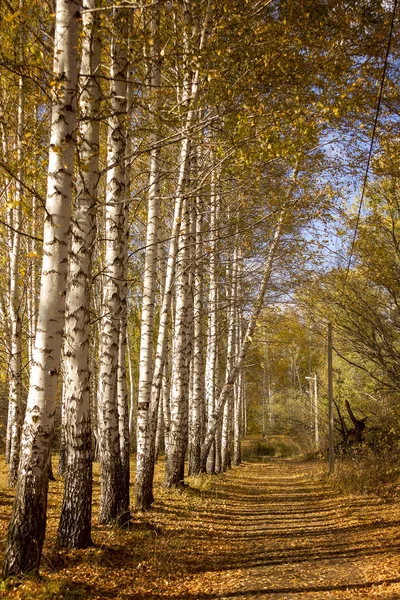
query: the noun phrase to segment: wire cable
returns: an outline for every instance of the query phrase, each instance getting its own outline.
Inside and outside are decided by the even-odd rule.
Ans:
[[[355,244],[360,223],[362,208],[364,201],[372,157],[378,121],[382,100],[390,50],[393,33],[396,10],[397,8],[398,0],[394,0],[390,27],[384,63],[381,80],[379,93],[376,111],[373,126],[365,174],[363,180],[362,190],[357,215],[356,222],[351,245],[349,258],[346,270],[344,285],[345,290],[349,273],[354,252]]]

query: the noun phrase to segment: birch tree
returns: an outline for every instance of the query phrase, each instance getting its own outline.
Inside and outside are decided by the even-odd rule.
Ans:
[[[201,196],[197,192],[195,200],[195,248],[192,267],[194,280],[193,285],[194,302],[193,315],[193,378],[190,410],[189,429],[189,465],[188,469],[189,475],[198,473],[200,469],[200,453],[202,437],[203,406],[204,402],[205,381],[203,349],[203,291],[202,238],[203,220],[202,209],[203,209]],[[198,164],[196,147],[192,153],[192,174],[197,175]]]
[[[233,259],[233,265],[227,265],[227,276],[228,298],[227,306],[228,320],[227,358],[226,361],[226,379],[228,378],[234,364],[235,355],[236,335],[236,313],[237,309],[236,302],[237,270],[237,262],[234,252]],[[234,391],[232,389],[224,408],[222,431],[222,449],[221,466],[223,472],[231,467],[232,457],[231,449],[233,420],[232,419],[234,407]]]
[[[126,218],[124,204],[126,200],[125,156],[126,144],[125,120],[127,95],[127,62],[128,14],[126,9],[118,7],[113,10],[113,36],[111,46],[110,85],[110,115],[108,120],[106,213],[105,217],[106,237],[106,247],[99,357],[99,392],[98,409],[100,432],[100,446],[99,450],[101,491],[99,519],[101,523],[117,523],[124,525],[129,519],[129,490],[126,485],[126,479],[121,458],[120,418],[118,409],[117,384],[121,324],[124,317],[124,294],[126,227]]]
[[[236,305],[235,311],[236,315],[235,324],[236,329],[235,334],[235,350],[234,361],[236,362],[238,358],[241,346],[242,338],[242,316],[240,307],[241,305],[241,284],[242,262],[242,255],[240,243],[237,237],[235,241],[234,262],[234,270],[235,274],[234,281],[234,294]],[[233,431],[233,461],[235,466],[241,465],[241,445],[243,424],[242,409],[242,388],[243,390],[242,382],[243,376],[241,371],[238,375],[234,386]]]
[[[274,257],[280,240],[286,209],[284,205],[280,212],[275,229],[273,234],[264,269],[260,288],[251,313],[249,321],[240,349],[239,354],[225,381],[216,403],[215,409],[208,421],[206,434],[201,449],[201,466],[202,470],[206,469],[207,458],[215,437],[215,433],[222,417],[225,404],[233,390],[234,384],[238,375],[241,370],[257,324],[257,320],[261,312],[265,295],[272,271]]]
[[[154,448],[158,408],[161,392],[167,342],[167,333],[171,310],[172,288],[174,279],[182,210],[184,186],[190,150],[190,133],[195,117],[195,107],[199,91],[199,82],[200,72],[198,67],[192,72],[192,66],[186,57],[186,64],[181,102],[182,106],[187,109],[183,119],[182,132],[182,138],[178,160],[179,170],[176,188],[172,231],[167,263],[165,289],[160,314],[160,320],[154,364],[150,404],[148,405],[142,404],[141,409],[145,414],[147,410],[148,427],[147,431],[148,441],[148,449],[146,453],[146,459],[137,464],[137,503],[139,508],[145,509],[150,507],[153,501]],[[212,11],[212,1],[208,0],[200,36],[199,51],[203,50],[208,34]],[[186,20],[190,14],[191,2],[185,0],[184,7]],[[185,34],[189,38],[191,32],[187,29]]]
[[[207,341],[206,356],[205,379],[205,395],[207,410],[207,421],[211,420],[215,409],[217,375],[216,371],[217,363],[217,262],[216,251],[217,203],[215,173],[212,173],[211,189],[210,194],[210,202],[209,253],[209,280],[208,303],[208,318]],[[216,463],[216,445],[214,439],[211,445],[207,461],[207,472],[211,474],[215,473]]]
[[[190,224],[190,201],[186,198],[184,203],[182,217],[182,227],[179,242],[179,263],[175,281],[176,293],[176,301],[174,335],[172,361],[171,406],[168,448],[166,463],[165,483],[166,487],[179,486],[184,480],[184,463],[187,444],[188,422],[189,374],[192,346],[192,337],[191,330],[193,311],[193,292],[190,282],[189,270],[190,262],[189,248]]]
[[[22,224],[23,182],[24,175],[23,164],[23,151],[25,98],[24,79],[20,74],[18,86],[17,121],[17,130],[16,141],[18,169],[14,202],[11,209],[13,230],[10,236],[11,245],[9,265],[10,275],[9,306],[11,329],[9,379],[9,415],[7,424],[9,440],[9,486],[16,486],[20,449],[20,441],[23,415],[22,410],[22,381],[21,377],[22,361],[22,333],[21,310],[20,277],[21,230]],[[24,62],[24,49],[25,39],[23,27],[21,24],[18,46],[19,57],[22,66]],[[23,11],[23,4],[21,0],[19,9]]]
[[[57,540],[58,547],[83,548],[91,544],[92,461],[91,436],[89,352],[90,302],[92,271],[92,251],[95,238],[96,218],[96,192],[99,176],[99,122],[98,117],[100,98],[99,80],[100,54],[100,42],[98,26],[98,14],[95,10],[95,0],[84,0],[82,20],[82,51],[79,106],[80,118],[78,137],[79,162],[74,212],[71,224],[71,243],[67,298],[66,321],[64,340],[64,387],[63,391],[64,435],[64,496]]]
[[[162,103],[162,98],[160,93],[161,77],[161,53],[159,34],[160,7],[151,8],[149,63],[150,111],[153,130],[150,136],[151,149],[150,155],[148,209],[145,259],[141,324],[141,338],[139,368],[139,383],[137,425],[137,486],[136,503],[139,508],[143,508],[152,503],[154,499],[151,491],[147,492],[144,482],[146,475],[146,463],[150,450],[148,446],[149,439],[148,430],[148,408],[150,403],[153,373],[153,358],[152,354],[154,331],[154,307],[157,282],[156,271],[158,256],[158,244],[160,201],[160,158],[161,150],[159,141],[158,118]]]
[[[38,571],[45,533],[48,483],[48,465],[51,439],[53,431],[55,402],[61,347],[61,338],[65,316],[65,300],[72,187],[75,141],[76,116],[77,60],[79,6],[75,0],[56,0],[56,12],[53,71],[54,75],[46,209],[43,239],[43,259],[37,330],[27,406],[22,436],[20,465],[11,520],[9,526],[2,575],[7,576]]]

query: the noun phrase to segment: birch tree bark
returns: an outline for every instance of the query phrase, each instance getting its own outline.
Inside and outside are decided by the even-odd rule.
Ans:
[[[242,425],[243,421],[242,414],[242,371],[238,374],[234,389],[234,404],[233,427],[233,461],[235,466],[241,465],[241,453]],[[237,307],[241,306],[241,285],[242,263],[242,256],[239,239],[235,240],[235,277],[234,281],[235,289],[235,295]],[[238,358],[242,341],[242,317],[241,310],[235,309],[236,314],[235,325],[236,329],[235,336],[235,362]]]
[[[65,300],[72,187],[75,141],[76,116],[77,60],[79,4],[74,0],[57,0],[53,67],[55,84],[53,89],[46,211],[44,227],[43,259],[37,331],[26,414],[23,428],[20,464],[12,515],[9,527],[2,576],[38,572],[45,532],[48,483],[48,463],[54,423],[54,412],[61,347],[61,339],[65,315]]]
[[[80,116],[78,135],[79,164],[76,185],[76,194],[74,212],[71,224],[71,239],[64,346],[63,428],[64,432],[64,494],[56,546],[66,548],[85,548],[91,544],[92,460],[90,397],[90,377],[89,358],[90,302],[92,274],[92,251],[95,238],[97,185],[99,178],[99,123],[98,116],[100,100],[99,75],[101,45],[98,27],[98,14],[95,10],[95,0],[84,0],[82,20],[82,51],[79,106]]]
[[[66,422],[65,389],[65,378],[63,375],[63,369],[61,368],[61,378],[63,381],[61,400],[61,427],[60,431],[59,452],[59,461],[57,469],[57,474],[63,477],[65,472],[66,456],[66,443],[65,426]],[[64,361],[61,356],[61,367],[62,367]],[[67,314],[66,317],[67,320]]]
[[[19,460],[22,423],[23,418],[21,401],[22,389],[21,369],[22,365],[22,329],[20,299],[20,260],[22,216],[23,188],[24,171],[23,166],[23,149],[25,100],[24,81],[21,75],[18,83],[17,133],[16,144],[17,150],[18,172],[16,184],[15,201],[12,212],[13,231],[11,237],[10,260],[10,280],[9,305],[11,328],[9,375],[9,419],[8,423],[9,435],[9,484],[12,488],[16,484]],[[19,57],[22,66],[24,62],[24,33],[22,25],[18,41],[19,49]],[[23,11],[23,4],[21,0],[18,7]]]
[[[198,97],[200,72],[197,67],[192,75],[189,65],[185,70],[183,90],[181,100],[182,106],[188,108],[182,128],[182,139],[179,158],[179,172],[175,195],[175,202],[171,238],[168,256],[164,296],[160,314],[160,319],[151,390],[151,396],[150,405],[146,408],[149,412],[148,419],[148,444],[146,452],[146,459],[141,461],[137,474],[138,480],[137,491],[138,507],[142,509],[149,508],[153,501],[154,451],[155,436],[158,408],[162,387],[169,321],[171,310],[172,292],[181,223],[184,184],[190,149],[190,131],[196,114],[194,108]],[[207,6],[200,38],[199,51],[203,49],[207,38],[212,11],[212,1],[208,0]],[[190,2],[185,0],[185,13],[190,12]]]
[[[162,398],[163,417],[164,427],[164,439],[165,455],[167,456],[169,451],[169,447],[170,425],[171,421],[170,400],[170,391],[171,379],[170,375],[169,354],[167,347],[166,353],[166,357],[164,365],[162,384],[162,392],[161,390]]]
[[[9,260],[7,262],[7,280],[11,283],[11,260],[13,244],[12,225],[13,212],[12,209],[7,211],[7,247]],[[12,335],[10,324],[6,316],[10,311],[10,300],[11,284],[9,284],[7,291],[1,299],[1,311],[5,325],[5,333],[8,340]],[[7,413],[7,424],[6,433],[5,456],[8,466],[10,463],[11,443],[12,421],[13,420],[12,413],[13,407],[12,402],[8,402]],[[5,120],[1,119],[2,157],[4,160],[8,160],[8,139]],[[13,206],[13,201],[11,195],[11,182],[9,178],[5,176],[4,185],[4,195],[7,206]],[[12,375],[10,373],[9,388]],[[11,348],[6,348],[11,353]]]
[[[214,439],[216,430],[222,417],[225,404],[230,394],[232,393],[234,384],[238,375],[241,370],[256,327],[257,320],[261,312],[265,295],[272,271],[274,257],[280,240],[284,217],[286,212],[285,205],[280,212],[271,243],[265,264],[263,275],[259,291],[251,313],[248,325],[244,335],[239,354],[235,363],[226,379],[218,399],[215,409],[208,422],[206,435],[201,448],[201,466],[202,470],[206,470],[207,458]]]
[[[207,347],[206,352],[205,383],[207,414],[207,422],[211,421],[215,408],[216,382],[217,336],[217,291],[216,250],[216,225],[217,203],[215,184],[215,173],[212,173],[210,206],[209,275],[208,312]],[[207,460],[207,473],[214,474],[216,466],[216,444],[214,439],[211,444]]]
[[[186,198],[182,215],[182,229],[179,241],[179,265],[175,283],[176,289],[176,309],[172,365],[171,400],[171,410],[167,460],[166,464],[165,483],[166,487],[173,487],[182,484],[184,480],[184,461],[187,442],[188,411],[189,373],[192,346],[190,331],[191,327],[193,294],[190,284],[189,266],[190,258],[188,241],[190,236],[190,203]]]
[[[137,422],[137,470],[136,481],[137,485],[136,502],[139,509],[144,509],[151,505],[154,499],[152,492],[145,484],[148,459],[150,451],[148,447],[149,439],[148,422],[153,373],[154,302],[157,284],[156,273],[158,254],[158,243],[160,200],[160,153],[158,123],[159,114],[162,104],[162,98],[160,93],[161,77],[161,62],[159,32],[159,5],[152,9],[150,25],[150,50],[149,54],[150,66],[149,84],[150,88],[150,112],[153,116],[152,121],[153,130],[150,136],[151,149],[150,156],[149,190],[144,277],[141,323],[141,339],[139,365],[139,384]]]
[[[123,296],[123,314],[120,325],[118,359],[117,382],[117,397],[119,425],[120,452],[123,475],[123,480],[125,488],[124,494],[129,500],[130,466],[130,451],[129,428],[129,415],[128,394],[127,381],[126,358],[127,338],[126,334],[127,330],[127,289]],[[125,283],[127,276],[127,268],[124,268],[125,273],[124,277]],[[128,257],[126,251],[126,266]],[[126,250],[127,248],[127,240],[126,242]]]
[[[128,361],[129,383],[129,395],[130,399],[129,414],[129,447],[132,448],[132,451],[136,451],[136,444],[135,421],[135,408],[137,395],[135,393],[133,363],[131,333],[130,335],[129,330],[127,326],[127,357]]]
[[[233,261],[233,266],[228,265],[227,271],[228,293],[228,332],[227,349],[226,372],[226,381],[234,365],[235,353],[236,319],[236,275],[237,263],[234,252]],[[232,419],[234,399],[234,390],[232,389],[224,408],[222,431],[222,446],[221,469],[224,471],[231,467],[232,459],[231,451],[232,433]]]
[[[28,310],[28,357],[30,368],[32,364],[36,328],[37,306],[37,288],[38,272],[37,263],[38,249],[37,230],[37,223],[40,219],[39,213],[37,209],[37,204],[35,196],[32,196],[31,213],[31,223],[30,232],[32,237],[29,241],[29,253],[31,258],[31,262],[29,271],[29,275],[28,304],[27,310]]]
[[[100,479],[101,489],[99,519],[100,523],[118,523],[124,526],[129,519],[129,497],[121,459],[120,427],[117,394],[117,378],[119,355],[121,325],[124,319],[124,294],[126,227],[125,206],[126,197],[125,164],[126,142],[124,120],[126,113],[127,85],[127,70],[128,66],[126,44],[128,37],[128,11],[118,7],[113,14],[113,37],[111,47],[110,88],[110,106],[111,114],[108,120],[106,214],[106,239],[105,278],[104,282],[99,357],[99,402],[98,411],[100,431]]]
[[[202,253],[202,201],[200,195],[197,193],[195,205],[195,249],[193,258],[194,290],[193,337],[193,381],[190,410],[189,445],[190,450],[188,471],[189,475],[197,474],[200,469],[200,457],[204,395],[205,389],[203,347],[203,332],[202,328],[203,310],[203,276],[201,259]],[[197,174],[197,162],[196,151],[194,151],[194,163],[191,171]]]

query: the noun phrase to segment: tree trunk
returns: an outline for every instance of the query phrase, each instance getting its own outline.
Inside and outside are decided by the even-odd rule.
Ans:
[[[233,266],[231,269],[228,265],[227,272],[228,300],[228,335],[227,350],[226,373],[226,380],[234,364],[235,357],[236,315],[236,283],[237,257],[235,251],[233,257]],[[232,442],[232,415],[234,408],[234,391],[233,389],[224,407],[222,433],[222,471],[226,471],[227,469],[231,468],[232,458],[231,446]]]
[[[127,355],[128,361],[129,383],[129,395],[130,399],[129,414],[129,443],[130,451],[135,452],[136,450],[136,444],[135,421],[135,412],[136,398],[134,382],[133,363],[133,359],[131,345],[131,337],[127,326]]]
[[[141,489],[137,488],[137,493],[141,500],[141,509],[149,508],[153,500],[154,450],[156,420],[161,393],[167,344],[168,325],[170,320],[172,293],[172,288],[174,280],[178,241],[180,232],[183,197],[183,188],[185,180],[190,148],[190,131],[196,114],[194,108],[197,99],[199,88],[199,68],[195,71],[190,81],[190,71],[188,67],[184,75],[185,82],[181,100],[182,106],[187,106],[188,110],[182,129],[182,138],[179,162],[179,173],[175,196],[175,202],[172,231],[167,264],[165,288],[160,315],[160,321],[154,365],[148,421],[148,448],[146,452],[148,459],[141,461],[143,473],[140,474],[140,485]],[[199,50],[203,49],[208,32],[211,16],[211,0],[208,0],[200,41]],[[188,2],[184,1],[187,11]]]
[[[208,314],[208,326],[205,377],[205,384],[207,412],[207,422],[211,421],[215,408],[215,400],[217,380],[216,371],[217,343],[217,281],[216,258],[216,225],[217,201],[215,187],[215,173],[213,173],[211,184],[210,210],[209,273]],[[208,456],[206,469],[208,474],[214,474],[216,465],[216,448],[215,439],[213,439],[210,448]]]
[[[54,57],[54,73],[57,84],[53,89],[51,128],[45,225],[44,223],[43,259],[38,319],[33,366],[31,372],[30,386],[22,437],[20,466],[12,515],[9,528],[2,576],[38,572],[45,533],[48,483],[48,472],[47,468],[54,423],[55,402],[61,349],[61,339],[64,323],[66,282],[68,259],[68,244],[75,144],[76,115],[77,61],[79,5],[73,0],[57,0]]]
[[[66,437],[65,433],[66,421],[66,415],[65,392],[65,377],[61,373],[61,377],[63,381],[61,403],[61,427],[60,432],[59,455],[59,461],[57,470],[58,474],[63,477],[65,472],[66,462]],[[63,361],[61,358],[61,365]]]
[[[162,385],[162,403],[163,411],[164,433],[164,440],[165,456],[167,456],[169,451],[170,423],[171,423],[170,398],[170,384],[171,382],[168,355],[167,351],[167,357],[164,365],[164,369]]]
[[[242,368],[248,349],[250,346],[255,329],[258,317],[261,312],[265,295],[272,271],[273,261],[279,242],[281,234],[285,212],[285,207],[283,207],[280,213],[266,261],[262,281],[260,287],[241,346],[239,355],[227,378],[219,396],[215,410],[211,418],[208,422],[206,435],[201,450],[201,467],[205,469],[209,452],[214,440],[215,433],[223,414],[224,406],[229,396],[232,392],[235,381]]]
[[[121,459],[121,447],[117,393],[117,378],[121,324],[124,319],[124,292],[126,228],[125,207],[125,160],[126,142],[124,120],[126,113],[127,81],[127,55],[126,46],[129,14],[127,10],[115,9],[113,14],[114,30],[111,48],[110,96],[111,112],[108,122],[107,160],[109,167],[107,173],[106,212],[106,249],[101,328],[99,358],[99,407],[98,411],[100,430],[100,485],[101,489],[99,519],[99,523],[117,523],[123,526],[129,519],[129,496],[126,489],[126,482]]]
[[[243,422],[242,405],[242,371],[238,374],[234,389],[234,409],[233,432],[233,438],[234,454],[233,461],[235,466],[239,466],[242,460],[241,455],[242,427]],[[236,331],[235,335],[236,339],[235,348],[235,360],[237,360],[240,350],[242,339],[242,317],[241,313],[237,311],[236,324]],[[239,248],[237,248],[237,272],[240,277],[241,265],[241,257]],[[240,298],[240,284],[237,274],[236,285],[236,290],[237,298]],[[240,305],[240,300],[237,304]]]
[[[192,345],[190,331],[192,315],[192,307],[193,297],[189,275],[190,257],[188,240],[190,236],[190,204],[186,199],[182,215],[182,228],[179,243],[179,266],[175,281],[176,291],[176,309],[172,366],[171,401],[171,415],[168,452],[166,463],[165,483],[166,487],[173,487],[182,484],[184,480],[184,464],[187,441],[189,373]]]
[[[157,425],[155,443],[155,452],[154,456],[155,464],[158,460],[159,454],[162,449],[164,441],[164,420],[163,405],[161,401],[159,404],[158,410]]]
[[[124,495],[129,499],[130,471],[130,451],[129,428],[129,416],[128,395],[127,384],[126,361],[126,350],[127,312],[127,297],[125,293],[124,305],[123,307],[124,317],[121,321],[121,325],[119,343],[117,381],[117,397],[119,422],[120,451],[123,474],[123,479],[125,488]],[[125,269],[125,281],[127,274],[127,269]]]
[[[92,250],[95,238],[97,185],[99,177],[99,127],[98,116],[100,97],[98,74],[100,63],[100,44],[97,13],[93,11],[95,0],[84,0],[83,6],[82,25],[83,32],[81,74],[79,83],[81,92],[79,101],[80,119],[78,134],[79,150],[79,167],[76,185],[76,197],[71,229],[72,233],[67,299],[66,322],[64,341],[64,387],[63,391],[64,435],[64,494],[56,546],[64,548],[85,548],[91,544],[92,461],[90,398],[89,340],[90,324],[90,300],[92,276]]]
[[[189,465],[188,470],[190,475],[197,474],[200,469],[200,457],[204,395],[205,390],[203,350],[203,333],[202,328],[203,306],[203,278],[202,265],[200,259],[202,255],[202,204],[200,196],[197,195],[196,200],[195,213],[196,217],[195,236],[196,242],[193,260],[194,282],[194,310],[193,319],[194,323],[193,350],[193,383],[190,410],[190,417],[189,440],[190,440]],[[197,174],[197,162],[192,170]]]
[[[15,208],[11,208],[13,215],[13,232],[11,238],[12,244],[10,256],[10,283],[9,304],[11,328],[10,358],[9,371],[9,401],[10,405],[8,426],[9,430],[9,452],[8,456],[9,464],[9,485],[13,487],[16,485],[19,460],[22,423],[22,382],[21,378],[22,358],[22,328],[20,304],[19,276],[21,238],[20,231],[22,226],[23,174],[23,150],[25,97],[23,77],[20,75],[19,82],[17,128],[17,159],[19,167],[18,176],[16,183]],[[22,29],[20,33],[19,46],[21,65],[24,61],[24,34]],[[23,8],[22,1],[19,8]]]
[[[139,386],[137,420],[137,443],[136,504],[139,509],[147,509],[154,501],[151,486],[147,486],[150,455],[149,440],[149,409],[151,397],[153,370],[154,305],[157,282],[156,275],[156,270],[158,258],[158,243],[160,200],[160,156],[161,150],[159,143],[158,119],[162,104],[162,98],[160,93],[161,77],[161,51],[159,37],[159,5],[152,9],[150,27],[151,32],[150,53],[151,62],[149,83],[151,91],[150,98],[150,110],[153,117],[153,131],[149,137],[151,142],[148,208],[144,278],[141,323],[141,339],[139,365]]]

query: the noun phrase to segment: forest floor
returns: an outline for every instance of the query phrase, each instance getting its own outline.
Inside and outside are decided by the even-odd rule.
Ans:
[[[131,529],[127,531],[98,525],[96,521],[100,486],[96,475],[93,536],[94,546],[83,551],[57,552],[53,549],[61,501],[62,485],[60,480],[50,483],[49,518],[40,579],[16,579],[0,584],[0,597],[18,599],[82,598],[95,599],[250,599],[254,598],[281,599],[353,599],[376,598],[388,600],[400,599],[400,502],[386,502],[374,496],[343,496],[333,488],[330,481],[323,475],[326,465],[287,459],[269,459],[264,462],[246,463],[221,476],[205,476],[190,480],[190,485],[181,490],[164,490],[161,485],[161,467],[159,472],[154,509],[146,514],[133,513]],[[5,485],[5,463],[0,468],[4,476],[0,482],[0,537],[3,551],[13,494]]]

